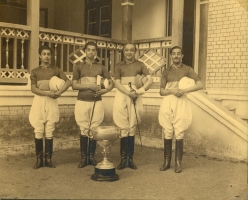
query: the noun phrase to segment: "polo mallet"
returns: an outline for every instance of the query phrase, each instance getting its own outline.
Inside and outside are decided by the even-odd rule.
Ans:
[[[133,101],[134,107],[136,119],[138,132],[140,137],[141,149],[142,152],[142,143],[140,131],[139,126],[137,113],[136,108],[136,102],[137,98],[133,99]],[[135,91],[135,92],[137,91],[132,88],[132,83],[130,82],[129,81],[128,85],[131,90],[131,91]]]
[[[90,144],[89,146],[90,141],[89,143],[89,136],[88,138],[87,145],[87,164],[91,163],[90,162],[90,146],[89,148]],[[94,102],[91,115],[90,120],[88,134],[88,136],[90,135],[90,127],[91,125],[94,112],[95,106],[96,101],[94,101]]]
[[[90,128],[92,121],[95,107],[96,101],[95,99],[94,102],[91,115],[90,120],[88,134],[88,136],[90,135]],[[89,136],[88,138],[87,145],[87,164],[91,163],[90,162],[90,148],[89,145],[90,147],[89,142]],[[99,80],[97,77],[97,85],[100,85]]]

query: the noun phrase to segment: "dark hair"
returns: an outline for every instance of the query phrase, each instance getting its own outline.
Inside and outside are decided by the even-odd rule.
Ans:
[[[90,46],[95,46],[95,47],[97,51],[97,44],[95,42],[91,41],[90,41],[86,43],[84,47],[84,52],[86,50],[87,46],[92,45]]]
[[[124,50],[126,46],[126,45],[130,44],[134,46],[135,50],[135,53],[137,49],[135,44],[131,42],[126,42],[128,43],[125,43],[123,47],[123,52]]]
[[[51,55],[52,53],[52,49],[50,47],[46,46],[40,46],[39,51],[38,49],[39,54],[41,54],[43,50],[50,50]]]
[[[172,54],[172,51],[175,49],[180,49],[182,54],[184,54],[182,48],[179,46],[175,46],[170,49],[170,54]]]

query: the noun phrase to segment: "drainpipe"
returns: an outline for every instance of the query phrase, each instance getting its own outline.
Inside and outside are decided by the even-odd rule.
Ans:
[[[134,4],[133,0],[122,0],[122,4],[121,2],[122,8],[122,14],[123,18],[122,25],[122,40],[127,41],[132,41],[132,22],[133,8]]]
[[[39,26],[40,0],[27,0],[27,25],[31,27],[31,31],[29,44],[28,59],[28,68],[30,71],[35,68],[38,67],[39,63],[39,56],[38,52],[39,44]]]

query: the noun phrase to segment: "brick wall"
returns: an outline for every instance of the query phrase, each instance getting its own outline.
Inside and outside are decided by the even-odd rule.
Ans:
[[[0,106],[0,145],[3,146],[33,144],[34,138],[34,128],[30,125],[28,116],[30,111],[30,106]],[[54,138],[61,140],[73,140],[79,138],[80,131],[75,121],[74,112],[74,105],[60,105],[60,122],[56,123],[56,127],[54,133]],[[144,112],[140,126],[141,135],[154,138],[161,138],[161,128],[158,122],[158,114],[159,106],[144,105]],[[105,114],[105,118],[102,125],[114,125],[112,114],[112,109],[111,113],[106,110]]]
[[[34,141],[34,128],[30,125],[28,116],[30,111],[30,106],[0,106],[0,145],[10,145],[29,144]],[[74,105],[60,105],[60,122],[56,123],[56,127],[54,133],[54,137],[62,139],[69,139],[78,138],[79,133],[80,133],[77,125],[74,118]]]
[[[248,0],[210,0],[209,9],[208,47],[207,66],[207,89],[212,90],[223,90],[244,91],[248,91],[248,21]]]

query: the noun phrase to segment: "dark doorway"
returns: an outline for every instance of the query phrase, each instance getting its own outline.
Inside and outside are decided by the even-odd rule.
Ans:
[[[111,28],[112,0],[86,0],[85,9],[85,32],[86,34],[99,36],[106,37],[111,37]]]
[[[190,66],[194,68],[193,55],[194,57],[194,30],[195,12],[195,0],[184,0],[184,13],[183,20],[184,18],[183,25],[183,46],[184,54],[183,63]]]

